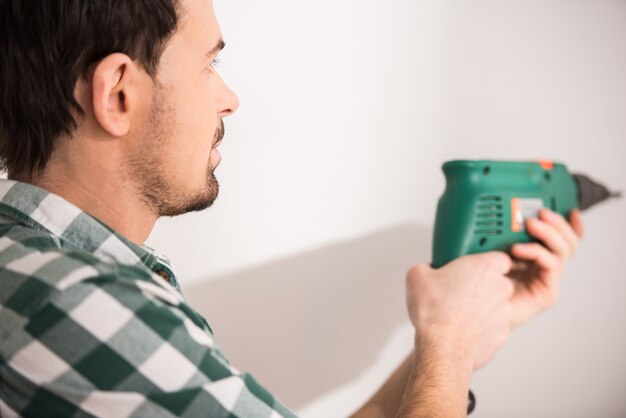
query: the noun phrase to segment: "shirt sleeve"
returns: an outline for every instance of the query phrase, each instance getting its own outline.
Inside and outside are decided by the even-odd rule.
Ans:
[[[31,317],[25,328],[33,340],[7,361],[3,378],[4,392],[12,395],[5,399],[5,407],[22,416],[184,417],[253,417],[290,418],[296,416],[246,373],[241,373],[230,365],[216,344],[206,321],[183,301],[156,284],[148,281],[106,276],[81,281],[53,297]]]

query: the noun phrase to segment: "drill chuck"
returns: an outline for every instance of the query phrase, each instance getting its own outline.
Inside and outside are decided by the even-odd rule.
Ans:
[[[580,174],[572,174],[578,189],[578,206],[580,210],[585,210],[596,204],[611,198],[618,198],[622,196],[621,192],[612,192],[605,186],[589,178],[588,176]]]

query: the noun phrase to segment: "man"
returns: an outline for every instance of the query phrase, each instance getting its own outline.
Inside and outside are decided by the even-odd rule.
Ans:
[[[214,342],[209,324],[185,302],[168,260],[143,245],[159,216],[173,216],[210,207],[219,192],[214,172],[221,159],[218,148],[224,134],[222,119],[236,111],[239,102],[212,66],[224,44],[210,0],[164,0],[152,2],[112,0],[34,0],[27,2],[0,0],[0,162],[10,178],[0,183],[0,416],[211,417],[290,417],[294,415],[249,375],[233,368]],[[556,301],[561,267],[576,248],[583,229],[579,213],[572,213],[570,223],[558,215],[544,210],[540,220],[528,221],[527,229],[544,244],[514,245],[512,255],[533,265],[520,282],[509,279],[513,260],[503,252],[462,257],[438,270],[416,264],[407,275],[407,305],[415,331],[415,351],[354,416],[363,417],[459,417],[465,414],[467,389],[472,371],[486,364],[505,341],[510,329],[530,319]]]

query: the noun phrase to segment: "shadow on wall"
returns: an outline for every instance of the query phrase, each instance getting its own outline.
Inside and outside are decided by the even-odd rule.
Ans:
[[[405,303],[404,282],[406,272],[414,263],[430,261],[431,232],[414,225],[402,225],[358,239],[341,243],[187,287],[185,294],[192,306],[206,317],[214,331],[217,341],[235,367],[250,372],[267,388],[294,410],[353,380],[374,361],[395,328],[408,320]]]

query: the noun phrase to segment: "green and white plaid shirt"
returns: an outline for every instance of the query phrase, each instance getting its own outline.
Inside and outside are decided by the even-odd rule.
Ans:
[[[28,184],[0,179],[0,417],[82,417],[86,416],[119,417],[295,417],[292,413],[248,375],[231,367],[215,343],[212,332],[205,319],[188,305],[182,295],[170,263],[148,247],[135,245],[102,223],[60,197]]]

